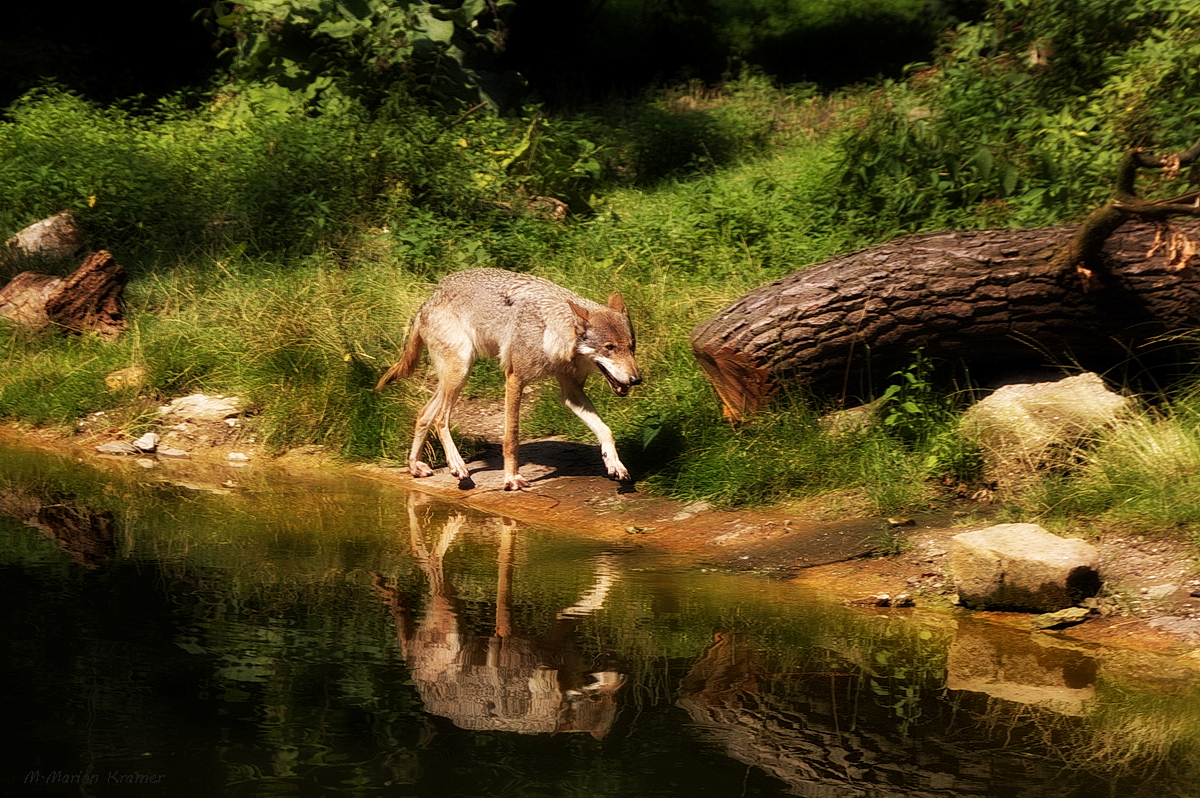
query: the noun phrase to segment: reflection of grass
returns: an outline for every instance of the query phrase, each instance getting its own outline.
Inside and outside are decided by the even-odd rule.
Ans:
[[[1191,683],[1195,676],[1180,674],[1181,680],[1174,689],[1165,690],[1140,684],[1135,676],[1102,677],[1093,700],[1089,701],[1082,716],[1063,715],[1049,708],[990,698],[979,722],[998,738],[1029,745],[1041,744],[1070,768],[1108,774],[1125,784],[1153,777],[1156,789],[1168,789],[1161,795],[1190,798],[1200,777],[1200,691]],[[1161,668],[1153,665],[1148,673],[1157,673]]]
[[[1167,768],[1180,779],[1181,794],[1194,794],[1194,788],[1200,779],[1200,694],[1193,687],[1190,696],[1174,695],[1147,689],[1123,689],[1106,691],[1086,723],[1087,732],[1078,743],[1067,750],[1067,760],[1073,764],[1101,767],[1105,769],[1150,773],[1160,772]]]

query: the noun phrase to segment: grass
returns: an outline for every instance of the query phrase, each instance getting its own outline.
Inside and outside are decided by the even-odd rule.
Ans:
[[[457,269],[489,265],[536,273],[598,300],[619,289],[633,311],[645,384],[622,400],[593,385],[592,397],[617,436],[625,460],[648,488],[675,497],[741,507],[853,492],[867,512],[896,513],[939,502],[941,485],[975,479],[979,456],[957,432],[958,399],[929,382],[919,353],[897,367],[874,426],[837,432],[819,423],[820,408],[801,395],[782,396],[767,413],[736,428],[728,424],[687,346],[695,324],[751,289],[805,266],[894,235],[896,220],[861,217],[831,191],[845,168],[844,131],[856,129],[863,106],[853,91],[824,96],[748,76],[716,90],[691,84],[642,99],[565,117],[540,112],[513,121],[472,115],[446,120],[401,101],[383,112],[310,115],[298,109],[249,114],[252,96],[219,95],[209,109],[185,113],[169,107],[139,116],[52,93],[28,97],[1,123],[0,222],[13,229],[65,206],[78,212],[92,241],[111,247],[133,276],[126,295],[131,331],[110,346],[88,339],[31,335],[0,325],[0,419],[70,430],[86,415],[104,410],[111,434],[142,430],[158,403],[196,391],[241,395],[254,408],[253,435],[271,452],[317,443],[349,459],[404,459],[412,417],[425,396],[419,381],[406,381],[382,395],[371,388],[398,355],[414,312],[441,274]],[[1078,475],[1040,483],[1019,508],[1027,515],[1137,518],[1144,525],[1200,527],[1200,513],[1191,498],[1200,402],[1185,398],[1165,405],[1138,430],[1126,430],[1081,455]],[[523,432],[591,438],[581,424],[546,390]],[[561,223],[521,209],[540,192],[586,199],[587,212]],[[970,207],[927,223],[962,227],[1005,223],[1005,210]],[[141,390],[107,388],[105,375],[134,364],[148,373]],[[78,162],[51,133],[59,129],[85,131],[91,162]],[[481,367],[467,388],[472,395],[497,397],[502,387],[498,370]]]

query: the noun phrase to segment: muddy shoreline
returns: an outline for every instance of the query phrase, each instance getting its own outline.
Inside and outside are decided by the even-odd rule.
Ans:
[[[773,578],[871,612],[933,612],[951,617],[972,616],[1019,629],[1030,629],[1031,616],[1019,613],[969,613],[955,606],[952,587],[944,569],[949,537],[988,525],[989,506],[965,502],[937,514],[903,519],[831,517],[831,507],[815,504],[731,511],[659,498],[599,475],[597,447],[553,438],[522,444],[522,471],[534,488],[522,493],[504,492],[498,446],[471,463],[472,485],[467,487],[441,469],[432,477],[415,481],[404,468],[348,464],[322,456],[321,451],[301,450],[273,459],[236,442],[194,453],[192,458],[146,467],[169,468],[173,476],[222,481],[250,473],[266,480],[322,472],[372,480],[534,524],[673,555],[686,565],[744,572],[747,578]],[[1171,655],[1190,670],[1200,670],[1200,594],[1200,572],[1193,547],[1181,541],[1120,536],[1109,533],[1091,541],[1100,548],[1105,582],[1104,614],[1052,634],[1065,641]],[[129,459],[99,455],[94,446],[112,438],[7,428],[0,430],[0,443],[73,455],[96,466],[118,466]],[[248,464],[231,465],[226,458],[231,451],[250,452]]]

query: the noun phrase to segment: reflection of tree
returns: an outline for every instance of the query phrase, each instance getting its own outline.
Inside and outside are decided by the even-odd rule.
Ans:
[[[731,757],[759,769],[786,783],[793,794],[818,798],[962,798],[1007,794],[1052,795],[1041,790],[1051,770],[1014,752],[971,750],[969,741],[956,739],[954,722],[943,736],[928,733],[911,739],[896,733],[895,717],[871,712],[867,700],[860,703],[853,685],[860,677],[853,667],[837,672],[789,673],[786,679],[772,674],[746,636],[721,632],[681,683],[679,703],[703,735]]]
[[[584,731],[599,739],[609,731],[616,715],[616,696],[626,676],[598,663],[589,668],[570,640],[578,618],[600,608],[616,575],[608,554],[597,559],[595,585],[576,605],[558,613],[546,638],[536,639],[520,635],[513,626],[512,588],[515,527],[511,522],[497,520],[499,538],[495,630],[490,636],[473,634],[462,621],[461,603],[444,572],[443,561],[467,519],[459,512],[449,517],[431,549],[426,546],[414,493],[409,500],[410,534],[413,552],[429,583],[429,597],[420,623],[412,619],[408,598],[376,575],[375,584],[393,611],[401,650],[428,711],[448,718],[461,728],[475,730],[500,730],[527,733]]]
[[[95,568],[111,559],[115,552],[112,514],[77,504],[70,496],[40,496],[19,488],[0,489],[0,512],[42,532],[45,536],[53,540],[79,564],[89,568]]]

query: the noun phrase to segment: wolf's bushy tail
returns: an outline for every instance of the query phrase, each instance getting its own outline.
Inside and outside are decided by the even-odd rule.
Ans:
[[[399,361],[383,374],[374,390],[381,390],[396,379],[405,378],[411,375],[417,364],[424,346],[424,342],[415,323]]]

